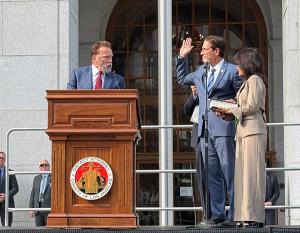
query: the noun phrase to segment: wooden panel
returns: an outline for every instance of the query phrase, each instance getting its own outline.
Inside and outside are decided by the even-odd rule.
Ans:
[[[134,166],[135,156],[134,143],[136,134],[139,130],[139,110],[136,90],[121,91],[117,90],[93,91],[63,91],[47,91],[48,107],[48,126],[47,133],[52,141],[52,159],[53,163],[52,170],[52,194],[51,212],[48,218],[47,227],[76,227],[97,228],[101,227],[110,228],[137,228],[137,217],[134,208],[134,189],[135,185]],[[97,157],[108,163],[112,169],[114,180],[110,191],[103,197],[97,200],[90,201],[81,198],[74,193],[70,184],[70,173],[73,166],[80,160],[87,157]]]
[[[112,103],[107,101],[105,102],[100,101],[97,103],[91,103],[87,106],[86,103],[76,103],[72,104],[64,103],[54,103],[54,109],[55,115],[53,121],[53,126],[63,125],[67,127],[74,127],[72,121],[76,122],[78,120],[82,121],[86,119],[86,120],[90,121],[90,119],[98,120],[105,119],[109,119],[112,124],[130,124],[130,103],[126,102],[122,103]]]

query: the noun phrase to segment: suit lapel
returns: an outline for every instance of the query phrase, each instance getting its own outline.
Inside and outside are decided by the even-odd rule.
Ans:
[[[46,189],[47,191],[49,184],[50,186],[51,181],[51,177],[52,176],[48,175],[46,185],[44,192],[45,193],[46,193]]]
[[[236,98],[238,101],[239,97],[239,96],[241,92],[244,88],[246,84],[246,81],[244,81],[241,86],[236,95]]]
[[[38,187],[38,193],[40,193],[40,188],[41,184],[42,174],[41,174],[37,177],[37,181],[36,184]]]
[[[223,64],[216,80],[214,84],[211,89],[210,93],[212,93],[214,90],[218,85],[222,79],[225,73],[226,73],[228,62],[224,60]]]
[[[83,76],[83,82],[84,88],[82,89],[93,89],[93,84],[92,71],[92,67],[91,65],[87,67],[89,68],[84,72],[82,76]]]
[[[205,74],[204,76],[205,72],[205,69],[203,68],[199,70],[199,78],[200,78],[203,85],[204,88],[205,86],[205,82],[206,84],[205,79]]]
[[[110,89],[110,88],[112,85],[113,78],[112,76],[112,72],[107,73],[105,74],[104,89]]]

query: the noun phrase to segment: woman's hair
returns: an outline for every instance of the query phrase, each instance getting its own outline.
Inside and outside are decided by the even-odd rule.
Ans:
[[[246,80],[247,79],[250,77],[250,76],[255,74],[261,76],[261,78],[263,73],[262,70],[263,64],[262,57],[258,50],[255,48],[244,48],[237,52],[234,58],[234,60],[238,67],[239,67],[244,70]]]

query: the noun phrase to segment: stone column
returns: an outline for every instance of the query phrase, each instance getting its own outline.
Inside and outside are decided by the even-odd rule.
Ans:
[[[6,150],[6,132],[12,128],[25,128],[29,127],[38,128],[47,128],[47,102],[45,98],[47,89],[65,89],[71,67],[77,66],[78,62],[78,0],[54,0],[40,1],[24,0],[20,1],[0,0],[0,125],[0,150]],[[10,139],[10,168],[17,171],[32,170],[37,171],[39,159],[51,159],[51,147],[47,135],[43,132],[15,132]],[[27,207],[33,179],[32,175],[17,175],[20,191],[15,197],[17,207]],[[13,226],[29,226],[35,224],[30,219],[27,212],[15,212]]]
[[[300,17],[299,4],[299,0],[282,0],[282,7],[283,43],[283,90],[284,122],[300,122],[300,75],[300,61],[299,57],[300,53],[299,46],[299,21]],[[284,127],[284,159],[285,167],[300,167],[300,149],[299,151],[300,126],[296,126],[292,127]],[[299,182],[300,178],[300,172],[285,172],[286,195],[285,204],[288,205],[299,205],[300,193],[300,186]],[[286,224],[296,225],[300,224],[300,209],[294,209],[292,210],[286,210]]]
[[[282,90],[283,83],[282,74],[283,76],[282,69],[282,40],[280,39],[269,40],[269,102],[269,113],[270,119],[269,117],[269,122],[283,122],[283,88]],[[283,167],[284,161],[283,154],[283,139],[282,141],[283,135],[284,127],[280,126],[270,126],[269,129],[269,138],[270,150],[275,150],[277,153],[277,162],[276,166]],[[280,177],[283,173],[280,173]]]

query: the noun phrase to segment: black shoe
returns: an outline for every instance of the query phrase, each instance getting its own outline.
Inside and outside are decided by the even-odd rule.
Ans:
[[[236,226],[236,222],[231,219],[229,220],[227,220],[219,224],[223,227],[230,228],[235,228]]]
[[[237,222],[236,223],[236,227],[239,228],[243,228],[243,222],[239,221]]]
[[[263,228],[264,226],[264,224],[259,222],[256,222],[248,221],[243,223],[243,228]]]
[[[210,221],[209,219],[207,223],[214,225],[219,224],[224,222],[224,219],[211,218]]]
[[[212,228],[221,227],[223,226],[219,225],[225,221],[222,219],[211,218],[211,219],[207,221],[203,221],[197,226],[204,228]]]

